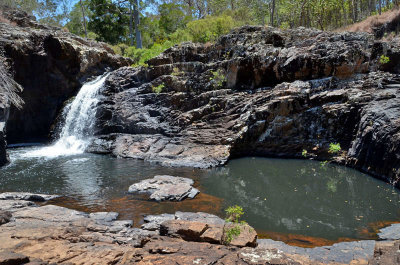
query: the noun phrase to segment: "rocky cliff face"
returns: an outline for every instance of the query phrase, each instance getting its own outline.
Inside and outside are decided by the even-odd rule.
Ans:
[[[322,160],[329,159],[358,168],[396,183],[400,175],[400,142],[399,77],[399,44],[395,41],[388,43],[374,40],[373,36],[365,33],[331,33],[301,28],[287,31],[260,27],[243,27],[233,31],[213,45],[203,45],[187,43],[172,48],[148,62],[149,68],[122,68],[112,73],[106,82],[105,97],[98,110],[98,137],[93,142],[88,151],[102,153],[111,153],[118,156],[144,159],[174,166],[210,167],[223,164],[231,157],[247,155],[259,155],[289,157],[301,157],[302,151],[307,149],[307,156]],[[340,143],[342,150],[339,154],[328,153],[329,143]],[[381,54],[389,55],[390,62],[386,64],[379,63]]]
[[[4,62],[7,71],[13,75],[15,81],[23,87],[23,92],[19,95],[25,102],[24,108],[20,109],[12,107],[9,112],[9,118],[7,124],[7,139],[9,143],[26,142],[48,139],[50,128],[65,101],[76,94],[82,83],[88,78],[101,74],[107,70],[112,70],[130,64],[130,60],[116,55],[107,45],[86,39],[81,38],[57,28],[41,25],[35,22],[33,17],[29,17],[26,13],[0,6],[2,17],[0,24],[0,56]]]

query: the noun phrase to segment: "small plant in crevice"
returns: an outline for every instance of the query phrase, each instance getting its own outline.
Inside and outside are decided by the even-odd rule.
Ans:
[[[321,161],[320,164],[321,168],[325,168],[326,166],[329,162],[330,161],[324,160],[326,161]]]
[[[212,77],[210,77],[210,82],[211,80],[214,84],[214,88],[217,89],[223,87],[223,85],[226,80],[226,78],[223,70],[219,69],[215,71],[211,71]]]
[[[306,158],[308,154],[307,150],[303,149],[302,151],[302,155],[305,159]]]
[[[382,55],[381,55],[379,59],[379,63],[382,64],[386,64],[390,62],[390,58],[388,56]]]
[[[171,75],[174,76],[179,76],[183,74],[184,74],[184,72],[180,70],[178,69],[180,68],[174,67],[172,72]]]
[[[243,208],[237,205],[229,207],[225,210],[226,214],[226,222],[231,223],[233,226],[229,228],[224,231],[224,244],[228,245],[229,244],[236,238],[241,234],[241,227],[240,225],[246,224],[246,222],[240,220],[241,217],[244,213]]]
[[[241,229],[239,225],[237,225],[231,228],[226,230],[225,232],[225,236],[224,243],[227,244],[231,243],[232,241],[233,240],[238,237],[241,233]]]
[[[240,221],[241,216],[244,214],[243,208],[237,205],[229,207],[225,210],[226,214],[226,221],[229,222],[235,223],[239,223]]]
[[[329,153],[336,154],[340,152],[341,150],[341,148],[340,143],[330,143],[329,146],[329,151],[328,151]]]
[[[160,85],[154,87],[153,85],[152,89],[153,93],[154,93],[158,94],[162,92],[165,87],[165,86],[164,84],[160,84]]]

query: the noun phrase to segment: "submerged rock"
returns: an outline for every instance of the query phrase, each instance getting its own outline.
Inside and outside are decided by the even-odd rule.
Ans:
[[[129,192],[132,193],[138,192],[141,193],[150,193],[150,199],[157,201],[181,201],[187,198],[193,199],[199,192],[197,189],[192,187],[194,181],[190,179],[186,178],[170,176],[166,175],[158,175],[151,179],[147,179],[135,184],[134,184],[129,187]]]

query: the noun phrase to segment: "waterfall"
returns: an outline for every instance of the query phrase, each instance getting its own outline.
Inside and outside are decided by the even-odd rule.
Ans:
[[[63,113],[65,116],[65,123],[63,127],[58,140],[52,146],[45,147],[26,153],[25,156],[34,157],[54,157],[72,155],[82,154],[88,145],[91,137],[94,133],[95,118],[96,112],[96,106],[99,101],[99,93],[108,75],[108,74],[98,77],[93,81],[91,81],[83,85],[79,92],[73,101],[64,108]]]

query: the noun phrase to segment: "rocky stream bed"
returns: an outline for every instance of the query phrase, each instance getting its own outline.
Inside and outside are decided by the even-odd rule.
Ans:
[[[86,152],[141,159],[167,166],[206,168],[224,165],[231,158],[251,155],[326,160],[357,168],[399,187],[400,172],[400,40],[382,41],[367,33],[335,33],[302,28],[287,30],[265,27],[248,26],[235,29],[212,44],[184,43],[169,49],[157,57],[149,60],[146,67],[128,67],[133,61],[116,55],[106,44],[78,37],[57,28],[40,25],[25,13],[1,7],[4,20],[0,25],[0,165],[8,164],[6,145],[51,140],[56,136],[64,122],[62,110],[67,101],[76,95],[84,81],[109,71],[97,106],[94,135]],[[147,223],[141,228],[132,228],[132,220],[117,220],[118,212],[86,213],[52,205],[49,197],[38,194],[2,193],[0,197],[0,264],[132,264],[399,264],[399,225],[382,230],[380,241],[371,240],[348,242],[308,249],[290,246],[278,241],[257,239],[254,230],[248,227],[237,241],[222,245],[226,223],[218,217],[203,213],[181,213],[146,217]],[[334,154],[328,151],[330,143],[340,143],[341,151]],[[382,54],[390,58],[388,63],[379,62]]]
[[[112,212],[85,213],[53,205],[47,201],[57,196],[23,193],[1,193],[0,198],[0,264],[130,264],[134,263],[141,264],[397,264],[400,257],[398,250],[400,243],[400,225],[394,225],[383,230],[380,241],[371,240],[339,243],[332,246],[312,248],[303,248],[290,246],[278,241],[260,239],[256,241],[257,236],[250,226],[242,228],[243,232],[228,245],[222,244],[226,223],[219,217],[205,213],[191,213],[179,212],[167,215],[147,216],[141,228],[132,228],[132,220],[118,220],[118,213]]]

